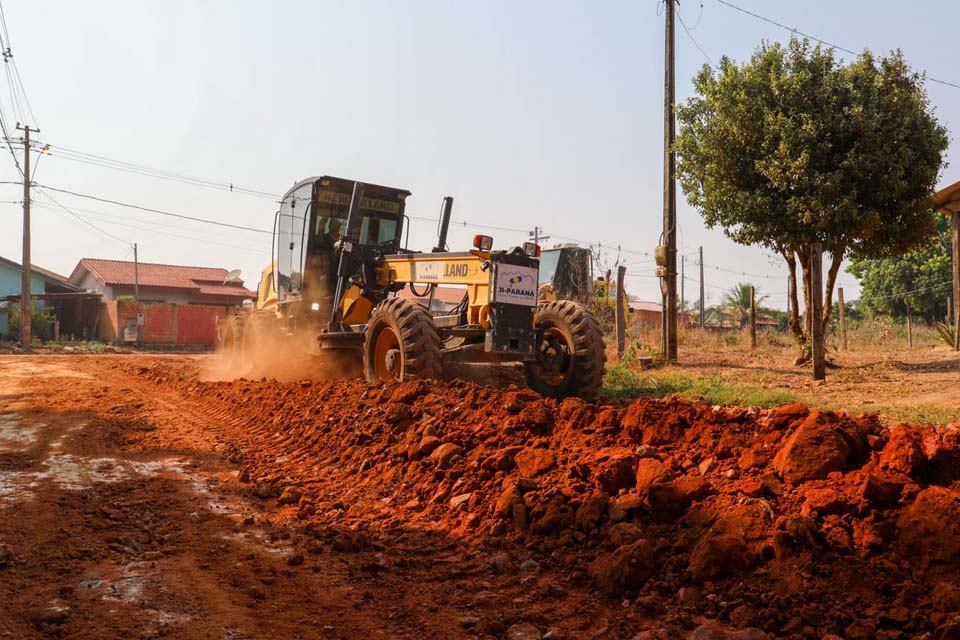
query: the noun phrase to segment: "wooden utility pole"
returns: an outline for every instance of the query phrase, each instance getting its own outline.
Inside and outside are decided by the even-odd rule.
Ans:
[[[31,225],[30,221],[31,205],[30,150],[30,132],[40,132],[27,126],[22,126],[18,124],[17,128],[24,131],[23,219],[22,244],[22,259],[21,263],[22,279],[21,304],[21,324],[20,329],[22,350],[28,353],[31,349],[31,325],[32,321],[31,306],[32,302],[31,281]]]
[[[664,294],[664,330],[665,356],[667,361],[672,362],[676,361],[678,344],[677,331],[677,271],[675,155],[673,151],[675,136],[675,119],[674,114],[675,92],[675,24],[675,0],[666,0],[665,7],[665,81],[664,104],[664,186],[663,209],[663,235],[666,248],[666,270]]]
[[[788,320],[790,316],[791,304],[791,278],[789,274],[787,277],[786,309]]]
[[[912,322],[912,312],[908,304],[906,311],[906,323],[907,335],[908,347],[911,348],[913,347]]]
[[[550,235],[543,235],[543,230],[540,226],[535,226],[533,230],[528,232],[528,235],[532,240],[535,244],[539,245],[541,242],[550,238]]]
[[[680,312],[683,313],[685,306],[685,256],[681,256],[680,286],[680,297],[679,301],[680,307]]]
[[[137,243],[133,243],[134,263],[134,297],[136,302],[139,303],[139,289],[138,266],[138,248]]]
[[[622,356],[625,349],[626,314],[624,308],[626,304],[626,297],[624,285],[626,270],[626,266],[618,266],[617,277],[616,310],[615,316],[616,322],[617,350],[618,356]]]
[[[815,380],[825,380],[825,361],[823,327],[822,315],[823,299],[822,270],[822,245],[818,243],[812,243],[810,253],[810,290],[812,301],[810,324],[811,330],[813,366],[813,376]]]
[[[842,287],[838,287],[838,292],[839,314],[842,348],[844,351],[848,350],[847,332],[845,312],[844,291]]]
[[[954,338],[954,350],[960,351],[960,307],[960,273],[960,211],[952,211],[951,225],[952,231],[952,278],[953,282],[952,291],[952,298],[955,306],[953,316]]]
[[[757,336],[756,313],[756,304],[755,287],[751,284],[750,291],[750,323],[751,345],[752,350],[757,348]]]
[[[705,313],[704,298],[705,298],[704,278],[703,247],[700,245],[699,250],[700,289],[699,296],[699,310],[700,328],[704,330],[705,324]]]

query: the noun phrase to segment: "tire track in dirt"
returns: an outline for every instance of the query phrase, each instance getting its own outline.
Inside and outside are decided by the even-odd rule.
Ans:
[[[66,486],[56,472],[38,481],[12,505],[0,505],[0,514],[17,516],[0,518],[0,601],[0,638],[151,638],[166,635],[181,638],[323,638],[386,637],[391,624],[379,616],[372,599],[357,589],[355,558],[346,563],[323,552],[307,561],[293,550],[290,531],[261,519],[262,525],[231,513],[238,503],[243,511],[260,514],[256,505],[244,507],[245,498],[228,483],[235,473],[212,448],[209,433],[230,429],[171,394],[157,394],[155,388],[80,359],[36,359],[29,368],[29,379],[6,362],[0,368],[4,383],[0,416],[15,408],[21,411],[19,430],[35,428],[40,435],[15,465],[17,473],[31,473],[50,459],[53,443],[62,438],[58,450],[83,464],[92,460],[102,468],[86,485]],[[75,365],[97,375],[94,394],[88,377],[79,385],[71,370]],[[128,465],[162,462],[151,474],[125,473]],[[170,445],[146,442],[160,432],[168,436]],[[390,637],[415,637],[413,624]],[[210,507],[212,501],[230,506],[224,513]],[[5,457],[0,470],[9,471],[12,466]]]

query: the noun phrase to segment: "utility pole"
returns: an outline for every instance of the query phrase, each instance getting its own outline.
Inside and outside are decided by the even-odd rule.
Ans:
[[[703,247],[699,246],[699,253],[700,283],[699,308],[700,328],[704,330],[705,324],[704,287],[704,272],[703,251]]]
[[[533,230],[528,232],[528,236],[533,240],[534,244],[539,245],[541,241],[550,239],[550,235],[544,235],[542,227],[535,226]]]
[[[675,27],[674,22],[675,0],[665,0],[665,82],[664,105],[664,190],[663,213],[663,234],[666,247],[666,271],[664,291],[664,341],[666,361],[673,362],[677,361],[677,324],[676,205],[675,156],[673,149],[675,130],[674,106],[675,100]]]
[[[789,323],[790,314],[791,310],[791,289],[792,279],[789,273],[787,277],[786,307],[786,311]]]
[[[679,303],[680,305],[680,312],[682,313],[685,309],[685,256],[681,256],[681,264],[680,287],[680,291],[681,291]]]
[[[823,297],[822,270],[822,244],[813,242],[810,247],[810,289],[812,304],[810,323],[812,343],[813,373],[814,380],[825,380],[825,360],[822,309]]]
[[[617,282],[616,305],[615,315],[616,327],[617,351],[618,357],[621,357],[625,350],[625,336],[627,317],[625,308],[627,303],[624,285],[626,270],[626,266],[620,265],[617,270]]]
[[[757,336],[756,313],[756,302],[755,287],[751,284],[750,291],[750,326],[751,346],[752,350],[757,348]]]
[[[134,297],[136,302],[139,303],[139,289],[138,266],[138,248],[137,243],[133,243],[134,263]]]
[[[845,310],[844,291],[843,287],[839,287],[838,290],[839,314],[842,347],[844,351],[848,351],[848,346],[847,331]]]
[[[954,307],[953,319],[954,335],[954,350],[960,351],[960,211],[955,210],[951,212],[951,243],[952,265],[952,296]]]
[[[31,296],[31,255],[30,218],[31,206],[30,151],[30,135],[31,131],[39,133],[39,129],[32,129],[27,125],[22,126],[18,123],[16,128],[24,131],[23,222],[23,235],[21,270],[22,274],[21,309],[21,347],[24,352],[29,352],[31,348]]]
[[[906,315],[906,325],[907,331],[908,347],[911,348],[913,347],[912,316],[912,312],[909,304],[907,304]]]

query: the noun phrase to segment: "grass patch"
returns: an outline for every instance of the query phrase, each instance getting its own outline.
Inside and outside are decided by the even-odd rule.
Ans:
[[[926,403],[914,405],[864,405],[842,408],[846,412],[856,414],[864,413],[879,414],[884,419],[884,423],[890,425],[901,422],[911,424],[925,424],[944,425],[954,421],[960,420],[960,410],[933,404]]]
[[[610,397],[623,398],[676,396],[693,401],[701,400],[711,404],[753,406],[767,407],[799,401],[797,397],[789,392],[761,388],[756,386],[733,384],[727,382],[719,375],[691,376],[674,372],[646,372],[633,370],[623,365],[611,367],[606,371],[602,393]]]

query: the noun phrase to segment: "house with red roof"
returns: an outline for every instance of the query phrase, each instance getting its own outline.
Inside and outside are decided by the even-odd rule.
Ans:
[[[245,288],[242,280],[232,276],[226,269],[218,268],[184,266],[88,258],[84,258],[77,264],[69,278],[69,283],[83,291],[100,293],[105,301],[115,300],[124,296],[134,296],[135,286],[139,286],[139,301],[144,302],[160,302],[176,304],[190,304],[232,306],[256,297],[256,293]]]

